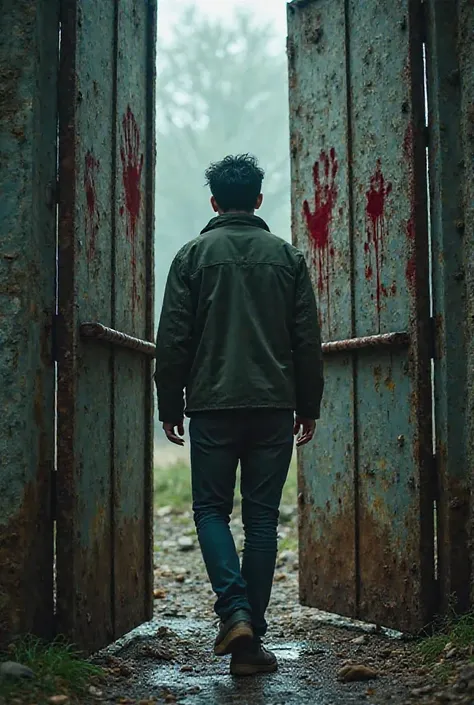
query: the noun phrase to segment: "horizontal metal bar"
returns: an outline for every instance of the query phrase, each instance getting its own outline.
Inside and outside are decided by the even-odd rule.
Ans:
[[[118,346],[134,350],[155,358],[156,350],[155,344],[129,335],[96,322],[86,322],[80,325],[80,336],[104,341]],[[392,333],[375,335],[328,342],[321,345],[324,354],[339,352],[345,352],[367,348],[390,347],[399,347],[408,345],[411,337],[405,332],[394,332]]]
[[[322,349],[324,354],[340,352],[345,352],[363,349],[407,346],[410,341],[410,337],[408,333],[404,332],[392,332],[394,333],[381,334],[335,341],[328,342],[322,344]]]
[[[156,348],[155,344],[129,335],[106,326],[100,323],[94,322],[86,322],[80,325],[80,333],[82,337],[100,340],[111,344],[117,346],[137,351],[151,357],[155,357]]]

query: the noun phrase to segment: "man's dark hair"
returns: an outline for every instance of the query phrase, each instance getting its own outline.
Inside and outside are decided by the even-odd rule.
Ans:
[[[261,190],[264,172],[258,165],[257,160],[254,156],[247,154],[232,156],[227,156],[221,161],[211,164],[205,172],[206,182],[217,203],[222,211],[236,210],[250,212],[255,208],[256,202]]]

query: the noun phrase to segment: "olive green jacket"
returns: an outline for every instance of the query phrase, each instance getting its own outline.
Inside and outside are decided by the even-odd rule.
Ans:
[[[174,258],[168,277],[157,337],[155,381],[157,388],[160,421],[178,423],[184,416],[199,411],[268,408],[291,409],[303,417],[319,419],[323,382],[323,373],[320,331],[315,297],[303,254],[290,244],[270,233],[267,224],[258,216],[235,213],[214,217],[199,236],[185,245]]]

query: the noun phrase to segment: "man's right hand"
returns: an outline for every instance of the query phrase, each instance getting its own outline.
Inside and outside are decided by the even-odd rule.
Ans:
[[[312,419],[305,418],[297,415],[295,418],[294,435],[297,436],[296,446],[300,447],[310,442],[313,438],[315,432],[316,426],[316,421]]]
[[[182,437],[184,434],[184,425],[183,420],[177,424],[175,423],[163,423],[163,429],[166,435],[168,440],[172,443],[180,446],[184,446],[184,440]]]

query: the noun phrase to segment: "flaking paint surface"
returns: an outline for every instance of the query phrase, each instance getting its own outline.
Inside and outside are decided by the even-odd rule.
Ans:
[[[78,331],[80,323],[90,320],[111,325],[112,249],[113,227],[112,216],[112,143],[113,127],[114,3],[94,1],[86,3],[70,2],[64,9],[62,41],[72,69],[62,76],[61,148],[60,155],[63,201],[60,205],[59,242],[59,309],[64,325],[60,338],[58,409],[59,419],[58,480],[58,628],[82,648],[92,650],[108,643],[113,636],[112,585],[112,549],[111,406],[111,353],[109,347],[79,338]]]
[[[50,493],[53,464],[53,376],[51,327],[54,309],[54,210],[50,198],[55,179],[56,94],[55,69],[57,62],[56,32],[58,24],[58,3],[41,1],[35,4],[21,0],[2,8],[2,20],[10,29],[3,33],[0,50],[0,459],[0,642],[28,631],[48,638],[53,630],[52,556],[53,546]]]
[[[429,357],[425,342],[429,316],[427,271],[428,257],[425,222],[423,216],[424,163],[419,159],[423,135],[423,104],[420,91],[421,42],[417,36],[416,3],[398,0],[389,6],[351,1],[347,3],[295,3],[289,7],[289,47],[293,224],[294,242],[306,251],[320,308],[324,341],[404,331],[411,335],[411,348],[378,353],[360,350],[348,361],[344,355],[327,355],[325,370],[327,383],[316,445],[301,453],[300,483],[313,498],[301,508],[302,589],[308,604],[324,607],[328,584],[349,575],[348,567],[352,560],[353,613],[389,626],[417,629],[426,617],[432,589],[433,535],[427,460],[430,454]],[[313,560],[322,535],[338,535],[337,570]],[[340,538],[352,526],[350,547]],[[342,512],[334,502],[343,493],[345,500]],[[341,400],[346,391],[351,395],[352,406]],[[343,460],[344,448],[353,449]],[[333,600],[333,608],[345,601]]]
[[[117,127],[118,143],[117,202],[118,214],[115,247],[115,279],[124,285],[117,287],[114,308],[114,327],[145,340],[150,333],[147,317],[147,288],[154,285],[149,278],[147,238],[154,235],[147,228],[150,204],[147,198],[149,163],[152,158],[150,125],[147,119],[147,96],[152,80],[148,58],[149,46],[148,7],[146,3],[120,0],[118,14],[118,34],[119,48],[117,74]],[[129,351],[117,351],[114,360],[114,475],[115,617],[115,636],[120,636],[148,617],[148,574],[151,569],[147,538],[150,528],[149,512],[151,508],[149,468],[147,445],[150,405],[146,396],[152,392],[149,382],[152,372],[150,359]]]
[[[323,1],[296,7],[290,5],[288,10],[289,32],[288,46],[291,126],[292,212],[293,241],[306,255],[318,304],[324,342],[352,337],[350,277],[349,180],[347,153],[348,121],[346,98],[345,36],[344,3]],[[354,614],[356,609],[355,513],[353,446],[354,431],[352,361],[348,355],[340,355],[327,360],[325,370],[326,386],[318,429],[318,441],[300,454],[299,490],[300,496],[300,597],[305,604],[345,614]]]
[[[429,120],[430,128],[431,220],[433,251],[433,285],[435,328],[435,378],[436,448],[439,483],[438,534],[439,570],[443,609],[448,611],[455,594],[459,611],[467,609],[474,598],[471,592],[474,558],[472,554],[474,527],[469,515],[472,510],[472,473],[474,455],[472,425],[474,398],[472,390],[473,365],[472,334],[473,307],[472,228],[473,221],[472,158],[474,143],[474,88],[472,59],[473,51],[474,7],[469,3],[430,2],[428,6],[428,82],[430,113]]]

